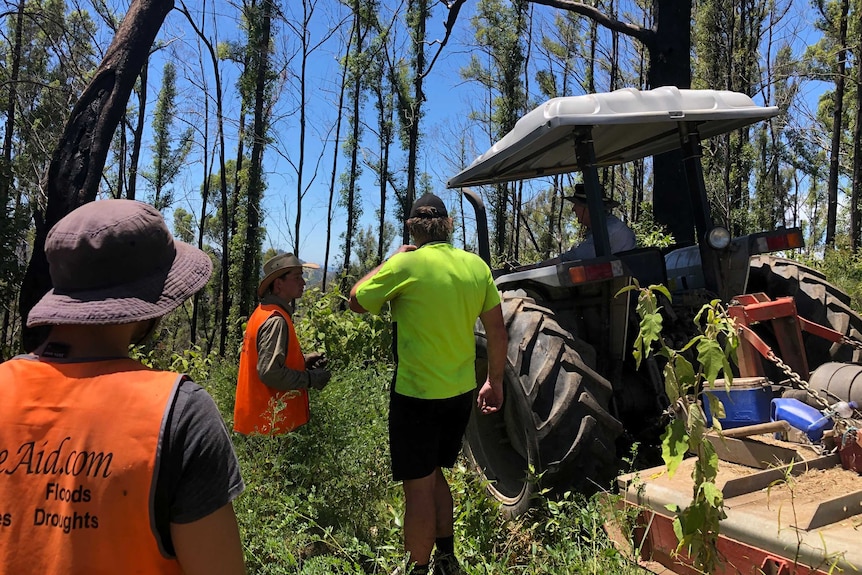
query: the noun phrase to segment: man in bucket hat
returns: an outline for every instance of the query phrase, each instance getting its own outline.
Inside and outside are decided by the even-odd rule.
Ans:
[[[571,261],[596,257],[596,253],[590,215],[588,210],[586,194],[583,183],[576,183],[574,194],[563,198],[571,202],[578,222],[587,230],[586,236],[583,241],[558,257],[545,263],[554,263]],[[603,196],[603,204],[606,211],[606,224],[609,238],[611,253],[617,253],[636,248],[635,233],[623,222],[609,211],[619,206],[619,202]]]
[[[425,194],[414,202],[406,224],[416,245],[403,245],[393,256],[358,281],[351,291],[349,305],[353,311],[379,313],[385,302],[390,302],[395,335],[397,367],[390,398],[389,435],[393,480],[402,481],[405,497],[404,544],[415,575],[428,573],[432,550],[436,547],[433,575],[457,575],[462,573],[454,548],[452,495],[441,468],[452,468],[460,451],[462,439],[474,404],[482,415],[497,412],[503,403],[503,379],[507,342],[499,295],[488,266],[481,258],[449,244],[453,224],[441,199],[433,194]],[[478,317],[485,328],[488,354],[487,378],[476,381],[474,326]]]
[[[309,421],[308,388],[322,390],[330,380],[331,374],[325,367],[327,359],[318,353],[302,354],[290,315],[294,300],[302,295],[306,283],[303,274],[303,268],[318,269],[318,264],[303,263],[293,253],[284,253],[269,259],[264,265],[264,276],[258,287],[259,304],[250,317],[245,332],[240,359],[234,416],[234,430],[242,434],[258,433],[272,435],[287,433]]]
[[[79,573],[244,574],[242,549],[232,501],[244,488],[238,463],[223,420],[209,395],[185,375],[151,369],[128,357],[129,347],[153,331],[157,321],[207,284],[212,268],[210,257],[196,248],[173,239],[158,209],[133,200],[104,200],[84,204],[60,220],[48,233],[45,246],[53,288],[32,308],[26,321],[29,326],[51,325],[48,339],[30,355],[18,356],[0,365],[0,561],[0,573],[75,574]]]

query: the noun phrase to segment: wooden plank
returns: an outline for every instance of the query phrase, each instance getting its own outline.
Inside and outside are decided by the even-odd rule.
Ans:
[[[758,469],[766,469],[802,460],[796,450],[744,438],[732,438],[709,434],[705,437],[713,446],[719,459]]]

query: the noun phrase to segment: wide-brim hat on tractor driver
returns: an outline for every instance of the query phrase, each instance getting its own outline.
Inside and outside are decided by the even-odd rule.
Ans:
[[[573,195],[569,196],[564,196],[564,199],[576,203],[580,203],[586,205],[588,202],[585,190],[585,187],[583,183],[577,183],[575,186],[575,191]],[[602,201],[607,209],[611,209],[620,206],[619,202],[608,197],[603,194]]]
[[[260,283],[257,291],[258,297],[262,297],[274,280],[294,268],[319,269],[319,264],[307,262],[303,263],[294,253],[284,253],[273,257],[266,261],[263,267],[263,277]]]

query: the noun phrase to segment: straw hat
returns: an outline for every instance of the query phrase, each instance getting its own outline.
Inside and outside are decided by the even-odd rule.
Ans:
[[[263,270],[264,276],[260,283],[257,291],[258,297],[262,297],[274,280],[287,272],[291,269],[296,268],[319,269],[320,265],[313,263],[302,263],[297,256],[292,253],[278,254],[264,263]]]

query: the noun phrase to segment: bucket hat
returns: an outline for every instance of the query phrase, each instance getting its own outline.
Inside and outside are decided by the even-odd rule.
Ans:
[[[427,193],[414,201],[409,216],[411,218],[423,218],[428,219],[448,217],[448,213],[444,203],[439,197],[432,193]],[[420,208],[425,208],[420,214]]]
[[[110,199],[90,202],[73,210],[52,227],[46,238],[45,251],[53,287],[29,312],[26,324],[31,327],[43,325],[99,325],[128,323],[160,317],[170,312],[205,285],[212,271],[212,262],[206,253],[188,244],[174,240],[160,212],[152,206],[135,200]]]
[[[587,204],[588,200],[586,195],[584,183],[577,183],[575,186],[575,191],[573,195],[569,196],[564,196],[564,199],[576,203]],[[619,202],[608,197],[603,194],[602,201],[607,209],[611,209],[620,205]]]
[[[284,274],[291,269],[298,268],[319,269],[319,264],[307,262],[303,264],[294,253],[284,253],[273,257],[266,261],[263,267],[264,276],[260,283],[257,291],[258,297],[262,297],[273,281],[278,277]]]

